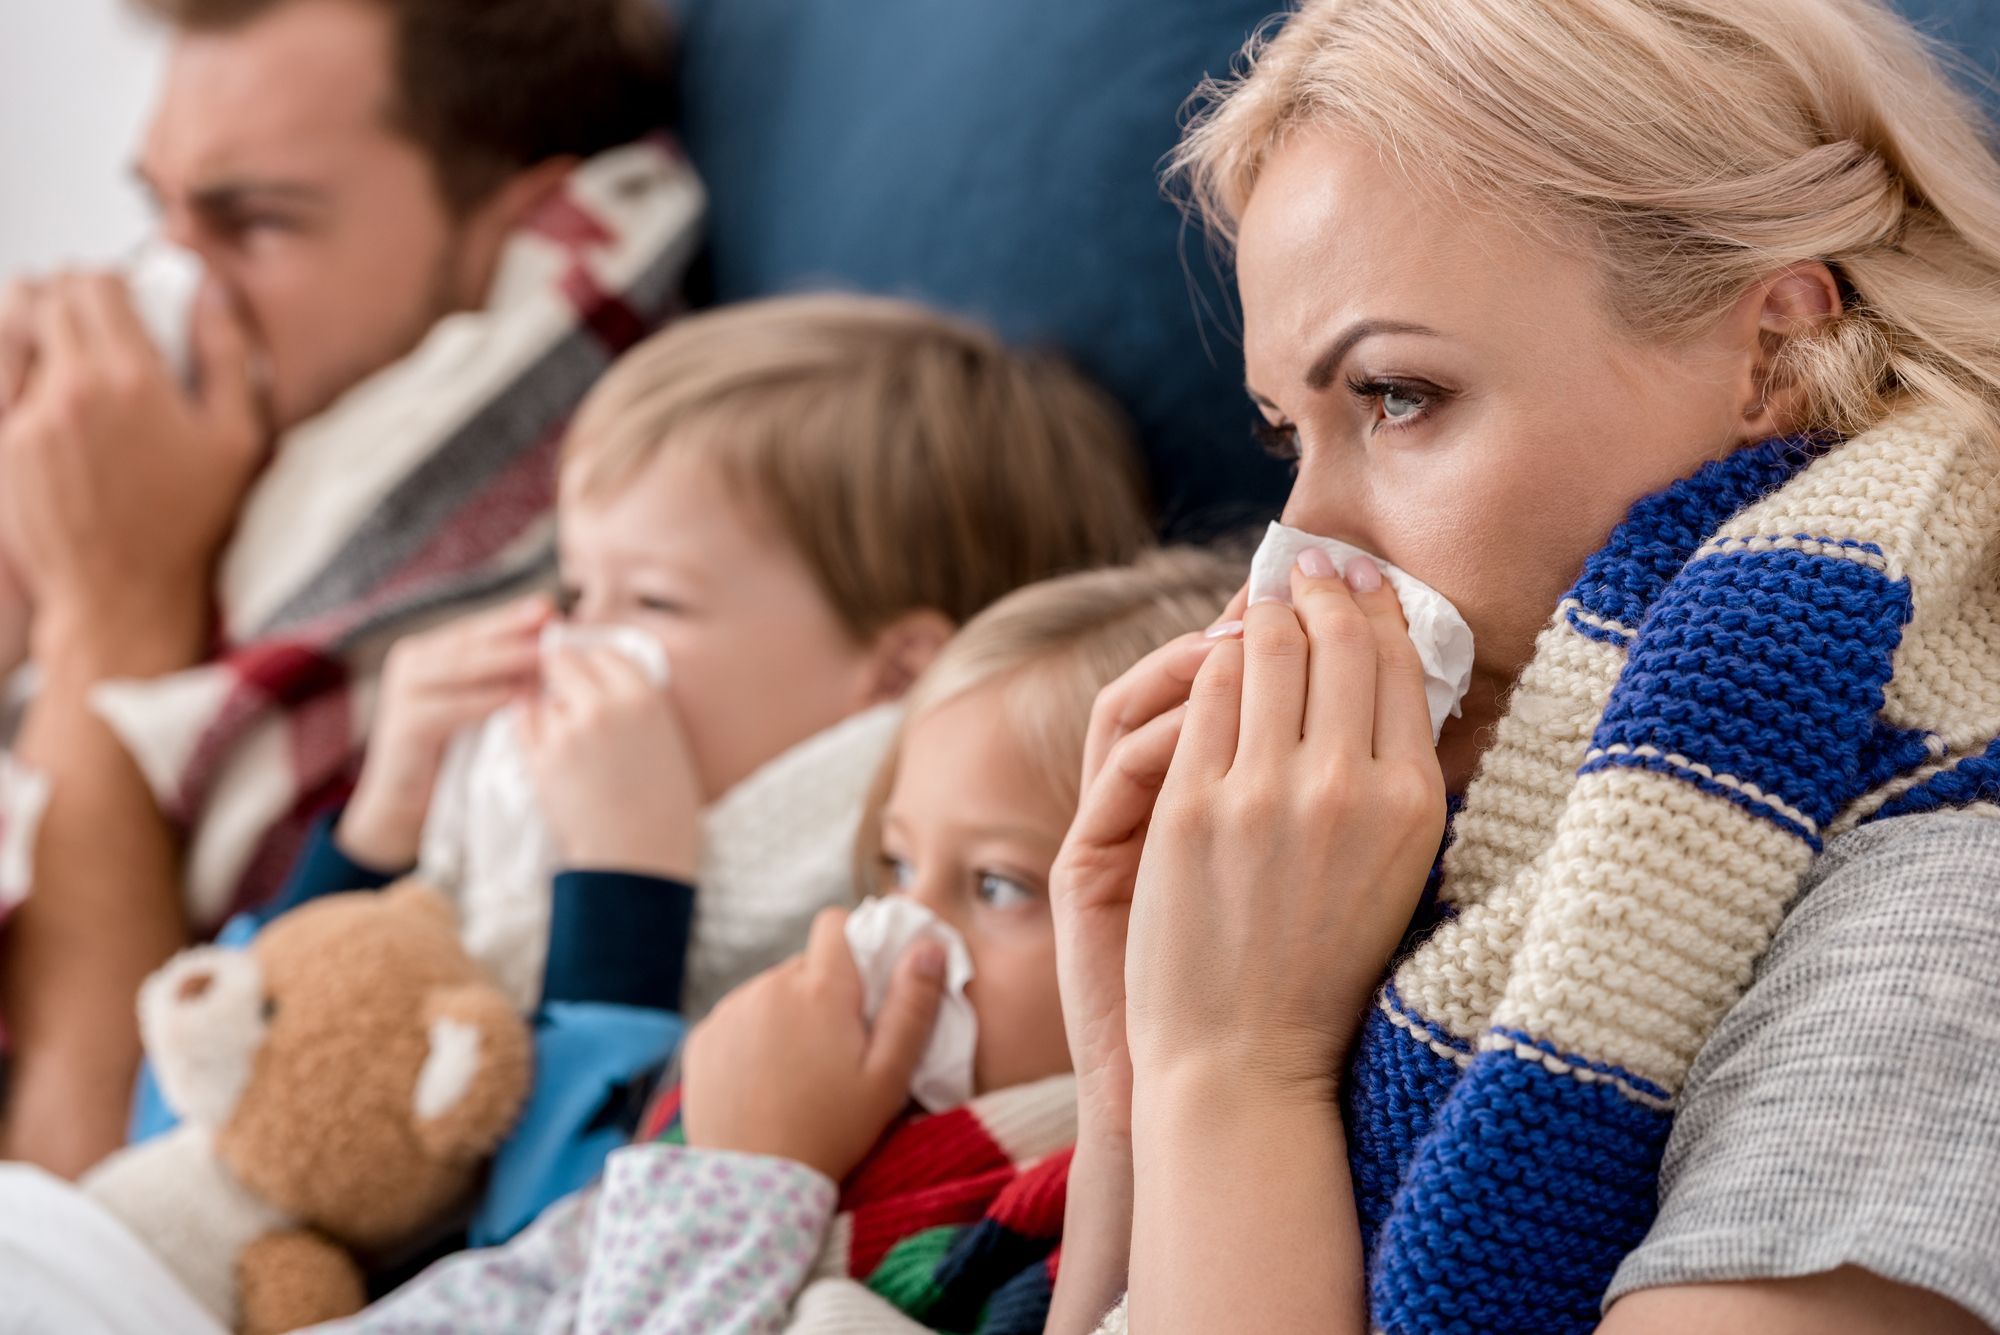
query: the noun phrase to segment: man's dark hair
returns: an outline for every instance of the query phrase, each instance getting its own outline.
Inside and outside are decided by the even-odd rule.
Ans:
[[[457,213],[473,208],[517,170],[554,157],[589,155],[641,137],[667,119],[670,90],[669,34],[656,0],[366,0],[390,14],[395,36],[395,104],[389,109],[394,124],[430,154],[447,204]],[[227,30],[258,18],[294,0],[134,0],[140,8],[187,32]]]

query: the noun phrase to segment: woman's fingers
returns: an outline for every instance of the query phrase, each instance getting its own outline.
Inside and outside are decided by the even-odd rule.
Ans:
[[[1377,758],[1434,754],[1435,743],[1422,663],[1411,637],[1399,598],[1372,561],[1364,557],[1350,564],[1346,577],[1356,604],[1372,626],[1376,649],[1374,751]]]
[[[1244,617],[1243,646],[1244,661],[1238,763],[1259,767],[1291,756],[1299,741],[1308,690],[1308,644],[1297,614],[1282,602],[1267,600],[1248,608]]]
[[[1293,599],[1310,648],[1310,667],[1302,735],[1316,764],[1365,759],[1373,753],[1377,643],[1374,629],[1344,579],[1332,571],[1331,563],[1302,563],[1292,574]]]
[[[1180,706],[1158,716],[1127,735],[1114,746],[1080,804],[1068,838],[1079,845],[1114,846],[1127,842],[1149,819],[1175,753],[1187,713],[1187,706]]]
[[[1087,791],[1112,748],[1128,734],[1187,701],[1195,677],[1217,644],[1239,628],[1223,625],[1215,632],[1192,632],[1171,641],[1152,652],[1100,692],[1095,703],[1086,740],[1083,783]]]
[[[1196,676],[1167,782],[1215,782],[1226,776],[1236,758],[1241,720],[1245,647],[1241,640],[1227,639],[1218,642]]]

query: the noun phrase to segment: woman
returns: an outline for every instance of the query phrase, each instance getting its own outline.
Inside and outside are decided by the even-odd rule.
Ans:
[[[1293,597],[1152,656],[1099,699],[1082,810],[1057,878],[1066,1010],[1085,1103],[1054,1330],[1088,1330],[1129,1278],[1131,1325],[1142,1331],[1956,1331],[2000,1322],[2000,938],[1989,901],[2000,858],[2000,762],[2000,165],[1914,31],[1874,0],[1308,0],[1194,124],[1177,164],[1237,262],[1249,394],[1298,473],[1285,521],[1378,552],[1451,598],[1476,633],[1475,687],[1433,752],[1413,650],[1377,567],[1302,558]],[[1423,894],[1450,792],[1463,795],[1434,898]]]

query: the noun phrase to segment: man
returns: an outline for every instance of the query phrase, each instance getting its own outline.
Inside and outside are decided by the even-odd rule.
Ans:
[[[33,602],[31,650],[41,682],[14,740],[14,760],[50,785],[34,849],[33,891],[0,933],[0,1006],[12,1047],[0,1152],[74,1175],[118,1144],[138,1051],[132,1004],[138,982],[190,936],[185,888],[203,869],[228,883],[212,907],[234,907],[268,887],[311,809],[333,799],[353,764],[355,645],[538,570],[546,558],[546,442],[607,357],[666,311],[689,187],[644,215],[623,290],[597,287],[622,239],[570,196],[578,162],[644,137],[664,109],[664,44],[646,0],[141,0],[174,28],[165,85],[137,165],[169,239],[199,255],[208,274],[193,324],[194,388],[177,383],[151,345],[115,275],[69,274],[14,284],[0,305],[0,520]],[[106,684],[185,679],[215,697],[193,738],[225,759],[172,765],[135,743],[167,706],[143,697],[114,733]],[[231,568],[283,563],[316,544],[324,557],[251,625],[239,604],[262,596]],[[534,333],[535,253],[515,246],[532,229],[551,257],[541,280],[590,342]],[[283,810],[221,804],[195,773],[229,769],[241,793],[268,793],[275,783],[239,754],[260,749],[274,757]],[[440,350],[425,340],[449,317],[480,310],[493,326],[500,288],[516,294],[507,320]],[[502,512],[475,524],[433,497],[469,472]],[[275,709],[311,719],[254,733],[241,721]],[[199,674],[218,652],[230,666],[228,691]],[[281,771],[308,750],[317,754],[309,781]],[[196,789],[171,821],[155,798]],[[464,410],[441,426],[437,401],[458,394]],[[408,543],[393,569],[368,554]]]

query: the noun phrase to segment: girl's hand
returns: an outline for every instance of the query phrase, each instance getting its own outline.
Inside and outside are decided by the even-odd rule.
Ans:
[[[1200,670],[1141,858],[1127,957],[1130,1047],[1140,1087],[1191,1072],[1203,1088],[1329,1099],[1355,1032],[1413,912],[1442,834],[1445,805],[1418,659],[1395,596],[1371,561],[1356,560],[1343,583],[1323,553],[1309,551],[1293,574],[1294,609],[1273,601],[1248,608],[1243,641],[1220,643]]]
[[[569,867],[646,873],[693,883],[702,851],[700,784],[685,736],[669,694],[622,654],[603,648],[562,650],[546,665],[544,694],[524,711],[524,735],[541,805]]]
[[[816,918],[806,953],[766,972],[729,994],[688,1038],[682,1058],[682,1119],[689,1145],[792,1159],[838,1183],[854,1170],[909,1101],[909,1085],[934,1024],[943,986],[946,959],[935,942],[918,942],[903,956],[872,1029],[863,1019],[863,986],[845,937],[846,911],[828,908]]]
[[[538,595],[399,640],[389,652],[383,668],[380,701],[359,783],[336,832],[337,842],[350,857],[388,871],[414,863],[433,790],[449,742],[456,733],[534,690],[539,677],[539,634],[554,612],[548,598]]]

